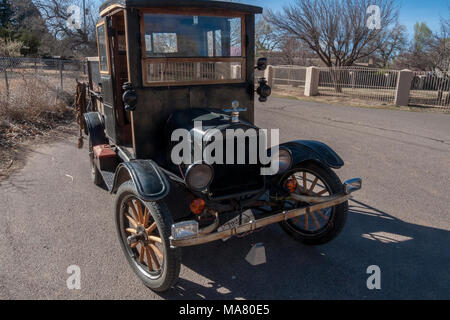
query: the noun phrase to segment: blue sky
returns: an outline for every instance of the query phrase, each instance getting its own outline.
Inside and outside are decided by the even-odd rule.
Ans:
[[[400,23],[406,26],[411,37],[413,33],[413,27],[416,22],[426,22],[429,27],[434,31],[438,31],[441,17],[442,18],[450,19],[449,9],[450,5],[450,0],[400,0],[401,7],[400,10],[400,18],[399,16]],[[280,9],[285,5],[296,0],[241,0],[240,2],[261,6],[267,8]]]
[[[400,18],[399,16],[400,23],[406,26],[411,38],[413,34],[413,27],[416,22],[426,22],[431,29],[435,31],[439,31],[440,20],[441,18],[450,19],[450,14],[449,10],[450,4],[450,0],[398,0],[401,6],[400,11]],[[296,0],[235,0],[233,1],[244,3],[257,5],[266,8],[271,8],[277,10],[282,9],[283,6],[295,1]],[[93,0],[101,3],[105,0]]]

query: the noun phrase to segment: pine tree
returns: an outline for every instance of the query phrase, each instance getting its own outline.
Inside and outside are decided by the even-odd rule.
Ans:
[[[8,28],[12,23],[13,25],[13,17],[14,13],[10,0],[0,0],[0,27],[4,28]]]

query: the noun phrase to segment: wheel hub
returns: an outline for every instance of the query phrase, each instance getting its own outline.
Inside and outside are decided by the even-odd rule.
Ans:
[[[136,234],[134,234],[128,237],[127,240],[128,244],[131,245],[136,243],[139,242],[144,246],[147,246],[149,242],[148,241],[148,236],[147,232],[143,226],[142,225],[138,225],[136,229]]]

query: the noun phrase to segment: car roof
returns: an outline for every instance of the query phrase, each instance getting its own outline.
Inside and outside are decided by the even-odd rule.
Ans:
[[[238,3],[232,2],[217,1],[205,0],[108,0],[101,5],[100,9],[100,13],[112,6],[120,6],[125,8],[129,7],[146,8],[156,7],[160,8],[169,7],[195,7],[215,9],[227,10],[253,14],[259,14],[263,12],[263,9],[260,7]]]

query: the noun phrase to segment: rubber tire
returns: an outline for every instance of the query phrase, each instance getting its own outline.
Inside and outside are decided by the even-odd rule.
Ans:
[[[325,229],[318,234],[307,235],[303,233],[298,232],[289,225],[287,221],[280,222],[282,229],[289,235],[296,240],[301,242],[306,245],[315,246],[322,245],[330,242],[336,238],[342,231],[346,223],[348,212],[348,201],[347,201],[334,207],[334,211]],[[313,172],[323,179],[326,184],[328,184],[333,194],[341,193],[343,190],[343,185],[341,181],[334,171],[328,167],[322,166],[312,162],[308,162],[298,166],[293,170],[284,175],[280,182],[293,171],[298,171],[298,169],[305,169]]]
[[[91,178],[93,182],[96,186],[98,186],[102,185],[103,181],[103,178],[100,172],[93,162],[93,149],[92,142],[90,138],[90,136],[88,136],[89,146],[90,167],[91,169]]]
[[[164,265],[162,274],[157,280],[151,279],[141,272],[137,267],[134,260],[129,254],[127,250],[128,244],[123,241],[120,228],[121,208],[123,199],[128,195],[132,195],[139,199],[133,181],[127,181],[119,187],[115,200],[115,218],[117,234],[123,251],[128,262],[136,274],[147,287],[156,292],[163,292],[168,290],[175,285],[179,277],[181,265],[181,248],[171,248],[170,245],[171,228],[173,221],[171,214],[165,203],[161,201],[151,202],[141,201],[148,209],[152,217],[157,224],[157,228],[162,240],[162,245],[164,249]]]

